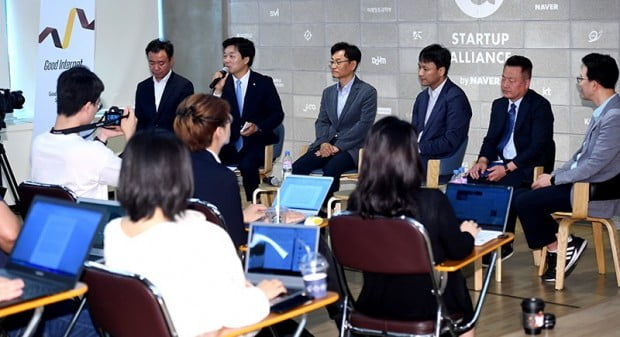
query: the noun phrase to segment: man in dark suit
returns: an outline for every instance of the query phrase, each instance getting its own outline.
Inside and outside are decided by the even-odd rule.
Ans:
[[[374,122],[377,110],[377,92],[375,88],[358,78],[355,72],[361,60],[361,52],[358,47],[341,41],[331,47],[331,75],[339,81],[323,90],[319,114],[315,124],[316,140],[309,146],[308,151],[293,164],[293,174],[308,174],[317,169],[322,168],[324,175],[334,177],[334,181],[327,197],[339,189],[339,178],[342,173],[357,168],[360,149],[363,145],[366,135]]]
[[[255,52],[254,44],[250,40],[240,37],[228,38],[223,43],[224,54],[223,59],[224,66],[230,70],[223,78],[220,72],[215,73],[213,79],[222,78],[214,87],[214,95],[219,96],[229,102],[233,119],[231,130],[230,143],[222,148],[220,155],[223,163],[227,165],[237,165],[242,175],[244,188],[247,201],[251,200],[253,191],[259,186],[259,168],[264,160],[264,149],[266,145],[273,144],[279,141],[278,137],[273,130],[282,123],[284,116],[280,98],[271,77],[266,76],[251,70]]]
[[[174,63],[174,49],[171,41],[155,39],[148,44],[145,50],[149,66],[152,76],[139,83],[136,90],[135,107],[135,114],[138,119],[137,129],[140,130],[154,128],[160,128],[173,132],[173,123],[177,106],[186,97],[194,93],[194,88],[192,82],[171,70]]]
[[[451,55],[449,50],[437,44],[426,46],[419,54],[418,73],[421,84],[427,88],[417,95],[413,108],[412,117],[412,123],[418,133],[419,149],[425,169],[428,160],[445,158],[453,155],[467,138],[472,112],[470,104],[464,91],[447,77],[451,62]]]
[[[523,191],[533,179],[533,167],[538,166],[543,166],[553,159],[554,154],[553,131],[553,123],[554,119],[551,106],[548,100],[529,88],[533,66],[530,60],[522,56],[515,55],[507,59],[503,69],[501,82],[502,98],[497,99],[493,102],[489,127],[485,137],[476,163],[468,173],[473,182],[490,183],[514,187],[513,198]],[[512,206],[505,231],[515,233],[516,213]],[[512,245],[506,245],[502,252],[502,259],[510,257],[513,252]]]
[[[577,152],[561,167],[548,174],[543,174],[532,184],[532,190],[522,194],[515,200],[516,206],[529,247],[535,249],[547,246],[547,270],[541,277],[543,281],[554,282],[556,277],[558,224],[550,214],[557,211],[564,212],[572,211],[571,201],[572,187],[575,182],[603,182],[611,179],[620,174],[620,98],[615,89],[619,74],[617,63],[611,56],[593,53],[583,57],[580,75],[577,79],[579,93],[582,99],[592,101],[597,107],[594,111],[581,146]],[[567,247],[564,273],[566,277],[573,270],[587,245],[587,240],[570,235]],[[616,200],[590,201],[588,211],[589,216],[608,218],[620,214],[620,202]]]

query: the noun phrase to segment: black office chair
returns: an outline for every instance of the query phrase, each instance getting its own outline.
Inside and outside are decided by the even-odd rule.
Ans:
[[[145,278],[139,275],[117,271],[96,262],[87,262],[82,279],[88,286],[88,291],[83,301],[88,300],[89,309],[93,322],[105,335],[117,337],[175,337],[177,334],[163,298],[155,286]]]
[[[21,201],[19,210],[22,217],[25,217],[30,207],[35,196],[40,195],[75,202],[77,198],[76,194],[68,188],[61,185],[46,184],[29,181],[25,181],[18,185],[18,193]]]
[[[228,229],[224,218],[216,206],[208,202],[195,198],[189,198],[187,209],[190,209],[198,211],[204,214],[207,220],[218,225],[228,232]]]
[[[458,329],[457,321],[462,315],[448,315],[442,296],[448,276],[436,271],[430,239],[424,226],[408,217],[392,218],[379,217],[367,218],[350,214],[345,214],[332,217],[329,222],[329,229],[333,253],[339,265],[339,275],[346,293],[344,301],[344,310],[340,337],[352,332],[367,335],[386,336],[437,335],[447,332],[454,335]],[[369,316],[357,310],[355,298],[351,295],[343,268],[348,268],[363,272],[386,274],[429,274],[433,288],[427,289],[435,295],[438,309],[435,320],[414,320],[408,321],[387,319]],[[425,291],[420,288],[414,291]]]

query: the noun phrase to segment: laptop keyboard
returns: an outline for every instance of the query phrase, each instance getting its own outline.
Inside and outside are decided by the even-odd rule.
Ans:
[[[38,282],[33,280],[24,280],[25,284],[23,291],[22,298],[34,298],[49,294],[50,294],[64,290],[64,288],[60,286],[56,285],[51,285],[47,283]]]

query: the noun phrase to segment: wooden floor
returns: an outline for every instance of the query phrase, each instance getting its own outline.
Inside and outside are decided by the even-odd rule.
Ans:
[[[492,280],[481,316],[476,326],[476,336],[504,336],[512,333],[516,336],[524,335],[521,325],[521,299],[528,297],[540,297],[546,302],[545,311],[556,314],[558,324],[554,331],[544,332],[541,336],[620,336],[620,317],[617,313],[620,308],[620,289],[617,285],[609,249],[606,241],[606,254],[607,274],[601,275],[597,273],[590,226],[573,226],[573,233],[588,240],[589,244],[584,255],[573,272],[566,280],[564,291],[555,291],[552,283],[542,283],[533,264],[532,255],[526,244],[522,233],[518,231],[515,243],[515,255],[503,264],[503,280],[500,284]],[[318,337],[329,337],[338,336],[338,332],[334,323],[329,320],[325,311],[321,310],[309,316],[308,330]],[[473,277],[470,270],[466,270],[469,288],[473,290]],[[567,322],[579,321],[585,328],[576,329]],[[471,291],[473,302],[477,300],[477,292]],[[566,327],[562,328],[562,319],[566,316],[565,322]],[[587,309],[596,306],[591,310]]]

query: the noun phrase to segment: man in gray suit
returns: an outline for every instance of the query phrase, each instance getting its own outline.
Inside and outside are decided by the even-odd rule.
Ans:
[[[332,76],[339,81],[323,90],[319,114],[315,124],[316,140],[309,146],[308,151],[293,164],[293,174],[308,174],[317,169],[322,169],[324,175],[334,177],[334,181],[329,192],[328,197],[339,188],[339,178],[342,173],[357,168],[359,150],[362,146],[368,131],[374,122],[377,110],[377,93],[375,88],[358,78],[355,72],[361,60],[361,52],[358,47],[344,42],[339,42],[332,46],[330,65]]]
[[[541,277],[544,282],[555,282],[557,255],[557,238],[558,224],[549,214],[558,211],[571,211],[571,192],[574,182],[601,182],[611,179],[620,173],[620,102],[620,98],[614,89],[620,74],[616,62],[611,56],[593,53],[585,56],[582,60],[581,72],[577,80],[579,92],[582,99],[592,101],[597,107],[594,111],[581,146],[577,152],[561,167],[549,174],[542,174],[532,185],[532,190],[518,196],[515,201],[517,210],[529,247],[535,249],[547,246],[547,270]],[[573,270],[587,245],[587,241],[572,235],[568,243],[565,272],[566,276]],[[589,214],[598,217],[609,217],[620,214],[620,201],[594,201],[589,204]]]

